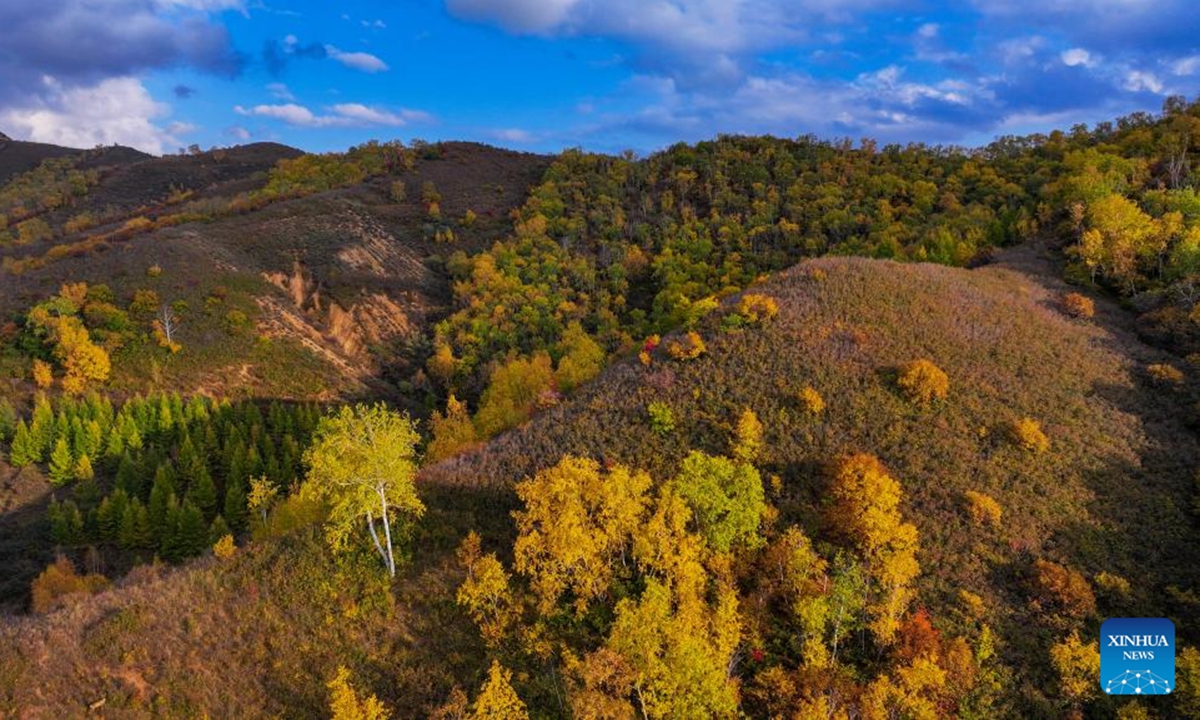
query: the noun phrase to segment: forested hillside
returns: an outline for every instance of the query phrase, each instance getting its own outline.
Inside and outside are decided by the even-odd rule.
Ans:
[[[57,154],[0,185],[0,320],[0,598],[12,611],[0,626],[0,713],[148,715],[691,717],[1185,717],[1200,716],[1197,381],[1200,334],[1200,210],[1193,167],[1200,142],[1200,104],[1171,99],[1162,113],[967,149],[728,136],[639,158],[568,151],[549,159],[463,144],[370,144],[322,157],[264,145],[144,160],[113,149]],[[1096,641],[1101,620],[1119,616],[1172,617],[1183,649],[1174,697],[1137,705],[1098,693]]]

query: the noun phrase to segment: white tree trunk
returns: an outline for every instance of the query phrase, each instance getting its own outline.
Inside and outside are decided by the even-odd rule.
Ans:
[[[386,559],[389,573],[393,578],[396,573],[392,545],[392,540],[390,532],[390,523],[388,517],[388,510],[385,490],[381,487],[377,487],[377,491],[380,497],[382,510],[382,517],[385,531],[386,547]]]
[[[386,566],[388,561],[388,557],[381,545],[374,523],[374,519],[369,511],[366,515],[368,527],[375,546]]]

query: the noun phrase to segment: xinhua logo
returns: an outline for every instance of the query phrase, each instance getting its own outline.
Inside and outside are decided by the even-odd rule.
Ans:
[[[1104,693],[1115,695],[1159,695],[1172,693],[1175,686],[1175,626],[1170,620],[1162,618],[1112,618],[1101,624],[1100,681]]]

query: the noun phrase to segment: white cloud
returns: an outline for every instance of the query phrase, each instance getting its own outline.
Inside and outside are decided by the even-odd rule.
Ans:
[[[245,14],[246,6],[244,0],[154,0],[154,4],[163,9],[183,9],[204,12],[219,12],[227,10],[237,10]]]
[[[1147,91],[1155,93],[1162,93],[1164,86],[1162,81],[1152,73],[1136,70],[1131,70],[1126,73],[1124,80],[1124,88],[1130,91],[1136,92],[1141,91]]]
[[[389,70],[387,64],[376,56],[363,52],[345,52],[331,45],[326,45],[325,49],[329,57],[348,67],[365,72],[374,73]]]
[[[1196,74],[1200,69],[1200,55],[1193,55],[1193,56],[1181,58],[1169,64],[1172,73],[1178,76],[1188,76]]]
[[[1080,66],[1091,68],[1097,64],[1098,58],[1095,57],[1085,49],[1081,48],[1072,48],[1063,51],[1060,55],[1062,62],[1066,65],[1071,67]]]
[[[156,155],[183,144],[178,136],[191,131],[195,128],[187,123],[173,123],[165,129],[154,122],[170,114],[170,106],[156,101],[138,79],[131,77],[116,77],[103,80],[92,86],[66,88],[54,79],[46,76],[43,80],[44,88],[36,105],[0,109],[0,125],[16,137],[35,141],[82,148],[114,144],[127,145]]]
[[[534,142],[536,138],[534,134],[526,130],[517,128],[506,128],[492,131],[491,136],[498,140],[518,144],[528,144]]]
[[[244,127],[235,125],[229,127],[224,130],[225,135],[238,141],[244,142],[251,139],[252,135],[250,131]]]
[[[941,27],[935,23],[925,23],[918,28],[917,33],[918,37],[925,39],[932,39],[938,36]]]
[[[278,120],[293,126],[314,128],[368,126],[400,127],[414,122],[419,123],[432,121],[432,116],[422,111],[405,109],[391,111],[356,103],[339,104],[326,108],[327,114],[318,115],[306,107],[295,103],[261,104],[249,108],[239,105],[234,107],[234,111],[240,115],[262,117]]]
[[[296,98],[292,93],[286,84],[275,82],[267,85],[266,88],[270,94],[274,99],[289,102],[294,102]]]

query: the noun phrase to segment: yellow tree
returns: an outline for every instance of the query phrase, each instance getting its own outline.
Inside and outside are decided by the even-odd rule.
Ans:
[[[482,554],[479,534],[471,531],[458,550],[458,558],[466,572],[466,577],[458,589],[456,599],[459,606],[463,607],[476,623],[485,642],[490,647],[495,647],[503,638],[508,628],[516,618],[518,609],[514,602],[507,573],[494,553]]]
[[[301,492],[327,503],[330,512],[326,523],[326,537],[332,547],[339,550],[346,546],[355,529],[365,525],[390,575],[395,576],[396,568],[393,547],[392,514],[400,514],[415,518],[423,513],[424,507],[417,495],[413,479],[416,471],[415,447],[419,438],[411,418],[387,409],[383,404],[345,406],[338,412],[321,419],[304,460],[311,470]],[[383,532],[382,541],[376,525],[377,520],[382,520]]]
[[[522,720],[529,717],[526,707],[511,685],[511,671],[500,665],[497,661],[493,660],[486,680],[480,691],[472,710],[471,717],[477,720]]]
[[[732,454],[734,458],[743,463],[753,463],[758,459],[763,443],[763,426],[754,411],[746,407],[739,416],[735,429],[732,447]]]
[[[267,522],[267,513],[278,494],[278,488],[268,479],[264,476],[250,479],[250,491],[247,497],[247,504],[250,510],[259,512],[264,526]]]
[[[466,404],[451,394],[448,399],[445,413],[435,412],[430,420],[432,439],[426,451],[425,458],[427,463],[437,462],[459,453],[475,444],[478,439],[474,425],[470,417]]]
[[[901,496],[900,486],[875,457],[864,453],[841,458],[834,466],[830,490],[831,502],[826,511],[826,520],[833,533],[850,544],[860,556],[873,588],[866,607],[872,618],[869,626],[878,641],[887,646],[893,639],[901,616],[906,609],[914,594],[909,584],[919,571],[915,555],[917,547],[917,531],[913,525],[903,522],[898,507]]]
[[[385,720],[389,717],[385,707],[373,694],[360,698],[350,683],[350,672],[345,666],[339,666],[335,675],[327,684],[331,716],[332,720]]]
[[[514,544],[515,569],[528,578],[544,612],[549,612],[565,592],[574,595],[576,611],[582,613],[590,601],[606,594],[613,575],[612,561],[624,553],[634,532],[642,522],[646,507],[646,492],[652,482],[647,474],[616,465],[604,473],[595,460],[565,456],[559,463],[518,484],[515,490],[524,504],[524,510],[514,512],[519,534]]]

